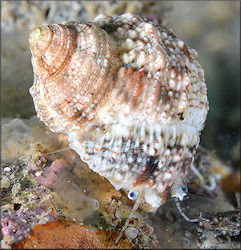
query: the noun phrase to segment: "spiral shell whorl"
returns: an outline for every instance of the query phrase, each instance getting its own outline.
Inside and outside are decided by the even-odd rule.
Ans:
[[[43,36],[39,37],[40,42],[36,41],[36,37],[32,42],[32,34],[30,34],[30,41],[32,56],[32,62],[35,74],[35,83],[30,91],[34,99],[35,105],[38,115],[53,131],[66,133],[73,130],[81,129],[84,123],[93,119],[98,109],[108,96],[109,90],[113,88],[115,83],[114,79],[120,64],[117,55],[117,50],[115,44],[105,31],[100,29],[94,25],[87,23],[79,24],[72,22],[68,23],[50,25],[44,28],[38,29],[48,30],[47,40],[43,50],[39,49],[38,44],[42,45]],[[52,36],[48,35],[52,32]]]
[[[32,63],[34,68],[36,72],[40,77],[44,79],[48,77],[53,77],[53,75],[57,75],[66,62],[69,55],[70,57],[73,52],[71,49],[74,45],[75,42],[73,38],[74,37],[70,35],[70,31],[64,27],[66,26],[53,24],[46,27],[35,28],[30,34],[29,39],[31,52],[33,56],[32,57]]]

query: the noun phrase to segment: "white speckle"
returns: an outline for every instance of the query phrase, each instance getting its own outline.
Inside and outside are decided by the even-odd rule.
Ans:
[[[145,145],[144,143],[142,147],[144,152],[147,152],[147,144],[145,142]]]
[[[36,178],[37,177],[41,175],[42,173],[43,172],[39,171],[35,173]]]
[[[160,116],[161,120],[161,121],[165,121],[166,119],[166,113],[164,111],[163,114],[162,112]]]
[[[131,39],[135,39],[137,36],[137,32],[134,30],[128,30],[128,34]]]
[[[120,181],[122,179],[122,175],[120,173],[116,172],[115,173],[114,178],[116,181]]]
[[[169,83],[170,88],[174,88],[175,84],[175,82],[172,78],[171,80],[170,78]]]
[[[158,184],[160,185],[157,186],[157,190],[160,194],[161,193],[165,190],[165,187],[162,182]]]
[[[181,159],[181,155],[177,154],[176,153],[173,157],[173,161],[176,162],[177,162]]]
[[[139,140],[140,139],[136,139],[134,147],[137,148],[138,148],[140,143]]]
[[[164,161],[162,160],[161,159],[158,163],[158,169],[161,169],[164,165]]]
[[[171,78],[175,78],[176,76],[176,72],[173,70],[172,69],[170,76]]]
[[[170,179],[172,175],[169,173],[167,172],[165,173],[163,178],[165,179],[163,180]]]
[[[126,65],[127,64],[131,61],[130,58],[129,54],[128,53],[124,53],[123,56],[123,61]]]
[[[163,37],[166,38],[167,38],[167,33],[163,31],[162,34]]]
[[[124,164],[122,168],[122,169],[125,173],[129,168],[127,164]]]
[[[140,40],[137,41],[137,45],[139,49],[140,50],[144,50],[145,46],[145,44]]]
[[[128,162],[131,163],[135,160],[130,156],[128,158]]]
[[[154,147],[150,147],[149,150],[149,155],[151,156],[155,156],[157,151]]]

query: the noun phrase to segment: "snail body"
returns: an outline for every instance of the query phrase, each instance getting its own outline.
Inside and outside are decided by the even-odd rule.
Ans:
[[[36,28],[31,32],[29,37],[34,73],[34,84],[30,89],[38,116],[53,131],[67,134],[70,145],[90,167],[94,171],[108,179],[118,189],[123,188],[129,192],[128,197],[131,199],[144,189],[144,200],[148,205],[148,211],[154,211],[165,202],[169,188],[181,185],[188,172],[198,145],[200,133],[204,126],[208,110],[207,92],[203,71],[197,60],[197,53],[174,35],[171,30],[163,27],[155,22],[127,13],[114,18],[103,15],[97,16],[93,22],[85,23],[67,22]]]

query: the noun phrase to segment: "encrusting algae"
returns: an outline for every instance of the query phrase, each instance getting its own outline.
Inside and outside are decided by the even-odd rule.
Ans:
[[[51,221],[43,225],[36,225],[32,231],[26,239],[17,244],[13,246],[13,249],[100,249],[113,248],[114,242],[118,234],[111,232],[107,232],[103,230],[92,230],[88,227],[74,222],[68,221]],[[129,243],[127,239],[122,239],[119,243],[115,248],[122,249],[130,249],[134,247]]]

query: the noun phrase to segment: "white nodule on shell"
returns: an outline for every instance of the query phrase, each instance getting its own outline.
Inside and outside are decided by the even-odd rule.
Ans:
[[[164,175],[163,179],[166,180],[170,179],[172,176],[172,174],[168,172],[165,172]]]
[[[184,47],[185,43],[181,40],[179,40],[177,41],[177,45],[180,49],[184,49]]]

